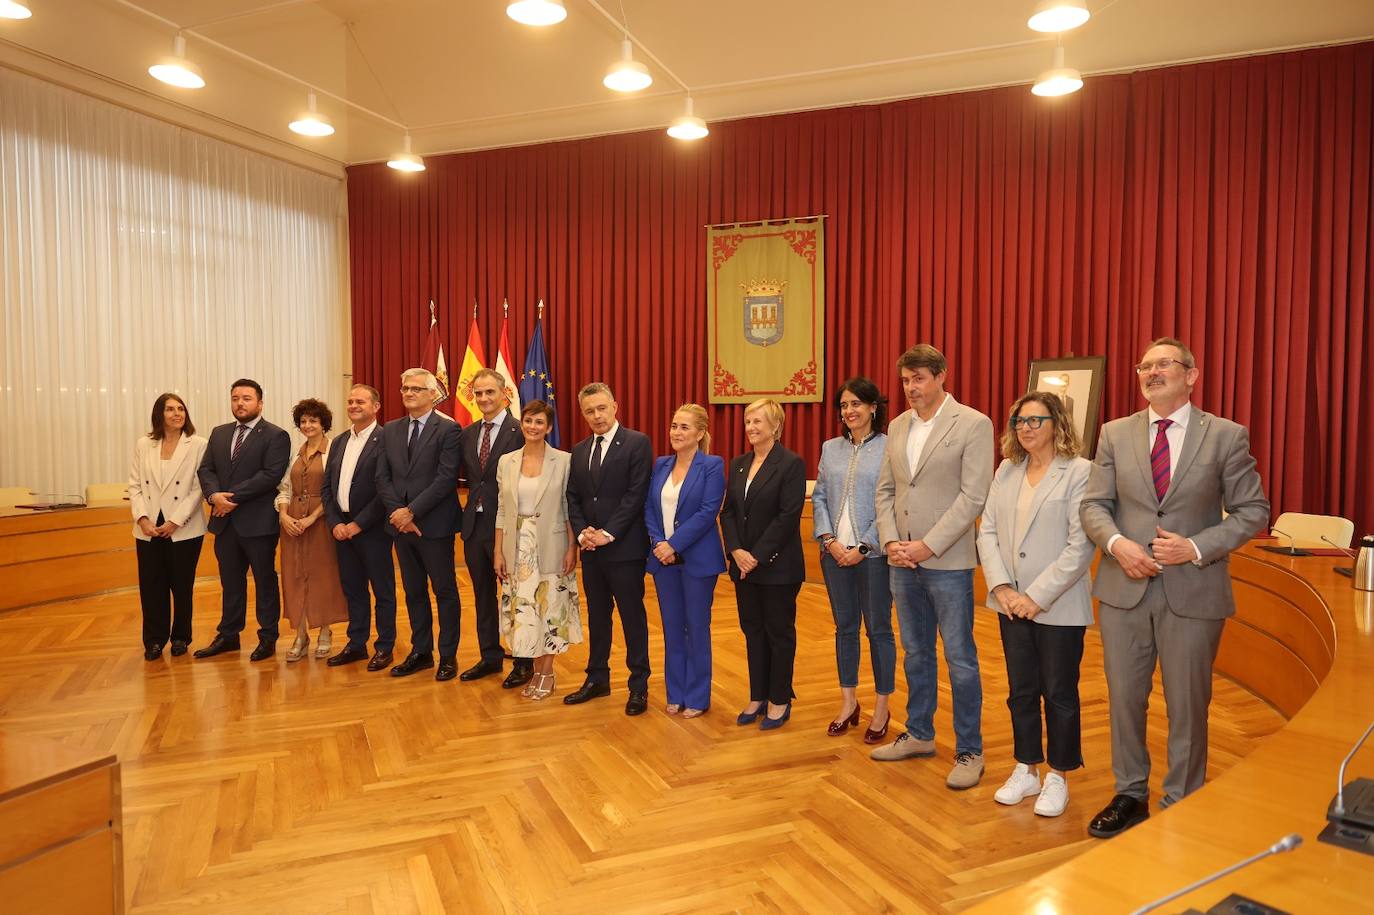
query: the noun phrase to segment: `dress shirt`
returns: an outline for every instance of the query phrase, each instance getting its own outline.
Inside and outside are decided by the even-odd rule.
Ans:
[[[362,451],[377,425],[375,420],[360,432],[350,428],[341,463],[339,483],[336,494],[336,501],[342,512],[350,512],[350,490],[357,463]]]
[[[682,483],[674,483],[671,472],[662,487],[660,498],[660,504],[663,521],[665,541],[670,539],[675,529],[675,516]]]
[[[907,443],[907,453],[909,470],[914,474],[921,458],[926,443],[936,422],[949,400],[949,395],[947,392],[935,414],[927,421],[922,419],[916,411],[912,410],[912,420]]]
[[[490,420],[481,420],[481,422],[490,424],[491,428],[487,430],[479,429],[479,433],[477,445],[478,454],[480,455],[481,445],[481,437],[484,433],[490,436],[489,447],[494,447],[500,428],[504,425],[507,409],[502,409]],[[476,509],[477,514],[483,512],[483,503],[478,498]],[[493,459],[489,454],[488,461]]]
[[[250,421],[246,422],[241,422],[235,421],[235,427],[231,435],[230,444],[230,453],[233,454],[233,444],[234,440],[239,434],[239,426],[246,426],[250,434],[261,419],[261,412]],[[212,493],[207,496],[207,500],[212,499],[217,493]],[[244,444],[248,436],[244,434]]]
[[[1187,429],[1191,417],[1192,409],[1190,403],[1186,403],[1168,417],[1173,424],[1164,431],[1169,448],[1170,470],[1170,485],[1173,486],[1173,478],[1181,456]],[[1151,406],[1148,410],[1148,423],[1147,446],[1152,449],[1157,436],[1159,423],[1162,419]],[[1193,546],[1195,553],[1194,565],[1200,564],[1202,557],[1201,552],[1191,537],[1187,541]],[[1107,552],[1111,553],[1115,542],[1124,535],[1115,534],[1108,541]]]
[[[600,436],[602,440],[601,455],[603,466],[614,438],[619,428],[618,421],[614,421],[609,430]],[[592,447],[589,452],[588,467],[590,472],[596,449],[596,437],[594,433]],[[614,542],[615,536],[601,528],[599,532],[607,537],[609,542]]]

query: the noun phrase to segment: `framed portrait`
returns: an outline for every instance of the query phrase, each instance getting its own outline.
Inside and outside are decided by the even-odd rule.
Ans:
[[[1084,458],[1093,459],[1100,422],[1101,399],[1104,381],[1105,357],[1101,356],[1051,358],[1031,361],[1026,392],[1040,392],[1057,395],[1063,400],[1084,444]]]

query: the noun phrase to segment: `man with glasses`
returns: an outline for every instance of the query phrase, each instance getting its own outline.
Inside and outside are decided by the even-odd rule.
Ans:
[[[439,608],[439,665],[434,679],[444,681],[457,677],[456,656],[459,638],[460,605],[455,572],[454,545],[460,510],[456,489],[460,460],[460,426],[433,408],[439,394],[437,380],[428,370],[417,368],[407,370],[402,377],[401,396],[407,415],[387,423],[383,431],[383,446],[377,460],[376,482],[399,562],[412,634],[410,655],[391,669],[391,676],[403,677],[434,666],[433,619],[428,589],[432,588]]]
[[[1225,619],[1235,612],[1227,557],[1268,524],[1270,511],[1244,427],[1191,406],[1190,397],[1200,373],[1192,352],[1179,340],[1167,337],[1154,340],[1135,369],[1148,409],[1104,425],[1081,508],[1082,527],[1103,552],[1093,592],[1100,602],[1099,619],[1109,696],[1116,797],[1089,823],[1091,836],[1111,837],[1147,818],[1150,763],[1146,741],[1146,713],[1156,662],[1160,664],[1168,718],[1168,764],[1161,810],[1201,787],[1205,778],[1213,663]]]

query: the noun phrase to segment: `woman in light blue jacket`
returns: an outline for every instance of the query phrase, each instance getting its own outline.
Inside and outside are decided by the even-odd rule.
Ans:
[[[1000,445],[1005,458],[996,473],[986,502],[977,543],[989,595],[988,606],[997,611],[1007,668],[1016,768],[994,796],[997,803],[1014,804],[1036,795],[1035,814],[1060,816],[1069,798],[1065,773],[1082,766],[1078,681],[1085,629],[1093,621],[1089,569],[1095,549],[1080,525],[1079,510],[1092,463],[1079,456],[1081,442],[1063,402],[1055,393],[1031,392],[1015,401]],[[1041,786],[1038,767],[1047,760],[1050,770]],[[1048,746],[1042,746],[1041,700]]]
[[[873,381],[858,376],[843,383],[833,398],[843,426],[843,435],[824,442],[812,498],[814,535],[821,545],[821,564],[836,625],[835,641],[838,672],[843,701],[840,715],[827,727],[830,736],[840,736],[859,723],[860,710],[857,698],[860,619],[867,631],[876,692],[874,711],[863,740],[869,745],[884,740],[889,724],[888,698],[894,689],[896,653],[892,624],[889,571],[876,528],[875,495],[885,447],[886,401]]]

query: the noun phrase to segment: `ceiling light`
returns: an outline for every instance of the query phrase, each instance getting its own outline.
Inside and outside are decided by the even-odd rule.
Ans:
[[[622,58],[607,73],[603,80],[603,85],[610,89],[620,92],[635,92],[646,88],[652,84],[652,77],[644,64],[633,59],[632,43],[628,38],[622,41]]]
[[[704,120],[693,115],[693,100],[689,95],[686,100],[685,114],[675,119],[667,130],[668,135],[680,140],[696,140],[704,138],[709,134],[709,130]]]
[[[1046,97],[1062,96],[1078,91],[1084,84],[1079,70],[1065,66],[1063,47],[1055,47],[1053,68],[1040,74],[1032,88],[1033,94]]]
[[[1090,17],[1085,0],[1040,0],[1027,23],[1030,28],[1035,31],[1056,33],[1074,29],[1086,23]]]
[[[411,152],[411,136],[407,133],[404,138],[404,151],[391,157],[387,163],[390,168],[405,172],[419,172],[425,170],[425,164],[421,157]]]
[[[174,52],[172,56],[162,58],[148,69],[149,74],[160,81],[179,88],[198,89],[204,87],[205,82],[198,67],[185,57],[185,38],[179,34],[174,38]]]
[[[547,26],[556,24],[564,20],[567,15],[563,0],[513,0],[507,5],[506,12],[510,18],[522,24],[533,26]]]
[[[0,18],[20,20],[29,18],[32,14],[27,6],[15,0],[0,0]]]
[[[316,110],[316,94],[311,90],[308,95],[308,109],[300,114],[289,125],[290,130],[302,135],[314,137],[323,137],[332,135],[335,131],[329,118]]]

